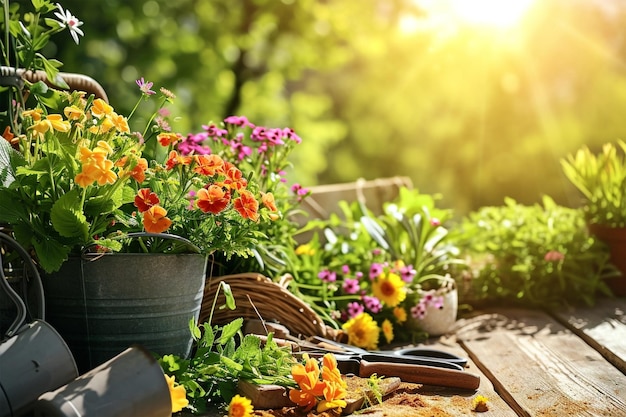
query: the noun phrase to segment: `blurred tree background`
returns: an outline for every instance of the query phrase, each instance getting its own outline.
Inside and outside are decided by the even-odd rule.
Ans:
[[[410,176],[415,186],[424,192],[443,194],[443,203],[461,214],[485,205],[501,204],[506,195],[529,205],[547,194],[563,205],[576,206],[578,196],[561,172],[559,160],[585,143],[596,150],[605,142],[626,137],[626,89],[625,66],[626,4],[619,0],[543,0],[510,2],[475,0],[126,0],[63,0],[62,4],[84,22],[80,47],[75,46],[69,36],[55,38],[57,51],[49,51],[64,63],[63,71],[88,74],[103,84],[116,111],[128,113],[139,95],[134,80],[142,77],[177,94],[173,113],[179,117],[173,127],[182,132],[199,131],[202,124],[235,114],[245,115],[254,123],[277,127],[292,126],[304,141],[295,153],[292,179],[306,186],[398,175]],[[503,3],[508,10],[517,2],[530,3],[519,19],[504,26]],[[475,5],[464,16],[458,4]]]

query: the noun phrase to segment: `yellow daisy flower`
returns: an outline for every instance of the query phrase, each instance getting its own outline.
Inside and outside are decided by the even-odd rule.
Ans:
[[[232,399],[228,407],[228,417],[252,417],[253,407],[249,398],[243,397],[239,395],[235,395]]]
[[[382,273],[372,284],[373,295],[382,302],[391,307],[394,307],[401,303],[406,297],[406,290],[405,283],[398,274],[392,273]]]
[[[348,343],[358,347],[373,350],[377,349],[380,331],[378,325],[368,313],[361,313],[344,324],[342,327],[348,335]]]
[[[489,408],[487,402],[488,404],[488,398],[482,395],[478,395],[473,399],[472,404],[472,410],[478,412],[483,412],[488,411]]]

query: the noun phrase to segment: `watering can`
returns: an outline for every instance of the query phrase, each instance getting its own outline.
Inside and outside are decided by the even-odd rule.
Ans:
[[[4,265],[2,261],[3,248],[9,248],[18,253],[23,261],[27,271],[31,274],[39,302],[39,313],[43,319],[44,311],[44,300],[40,276],[28,253],[14,240],[9,235],[0,232],[0,289],[4,291],[17,307],[17,317],[0,338],[0,417],[13,417],[31,415],[33,404],[41,394],[56,389],[77,377],[78,371],[72,354],[61,336],[47,323],[40,318],[26,324],[27,307],[18,294],[9,284],[4,272]]]
[[[172,407],[169,389],[162,368],[154,357],[145,349],[138,345],[134,345],[112,359],[84,374],[53,392],[47,392],[40,396],[34,406],[34,417],[171,417]]]

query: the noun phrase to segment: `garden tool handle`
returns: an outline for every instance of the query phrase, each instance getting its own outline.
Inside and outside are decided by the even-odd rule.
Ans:
[[[399,377],[402,381],[430,385],[470,390],[475,391],[480,386],[480,376],[463,371],[422,365],[384,362],[371,362],[360,360],[359,377],[368,377],[374,374],[387,377]]]

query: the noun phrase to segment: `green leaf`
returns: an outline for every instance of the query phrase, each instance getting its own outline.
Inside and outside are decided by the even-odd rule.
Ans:
[[[234,310],[236,307],[235,299],[231,288],[230,285],[223,281],[221,281],[220,284],[222,286],[222,290],[224,294],[226,302],[226,306],[231,310]]]
[[[51,210],[51,219],[53,227],[61,236],[68,237],[73,237],[80,238],[87,242],[89,235],[89,225],[82,211],[81,201],[81,197],[77,189],[73,189],[64,195],[55,202]]]
[[[22,204],[16,204],[20,199],[17,191],[4,188],[0,188],[0,222],[12,224],[20,221],[28,219],[28,212]]]
[[[33,239],[33,245],[40,265],[48,273],[56,271],[60,268],[67,258],[71,249],[48,236],[47,236],[42,239]]]
[[[223,327],[222,332],[218,341],[219,344],[223,345],[233,338],[241,328],[243,324],[243,318],[237,318]]]
[[[3,187],[8,187],[15,179],[14,165],[15,161],[19,158],[23,159],[21,155],[14,149],[12,147],[8,141],[0,137],[0,185]]]
[[[58,68],[58,62],[50,61],[47,59],[42,59],[44,70],[49,81],[54,85],[61,88],[65,89],[69,89],[70,87],[60,75]]]
[[[192,317],[189,322],[189,326],[190,332],[194,340],[199,340],[201,337],[201,333],[200,329],[197,325],[195,320],[196,319]]]

